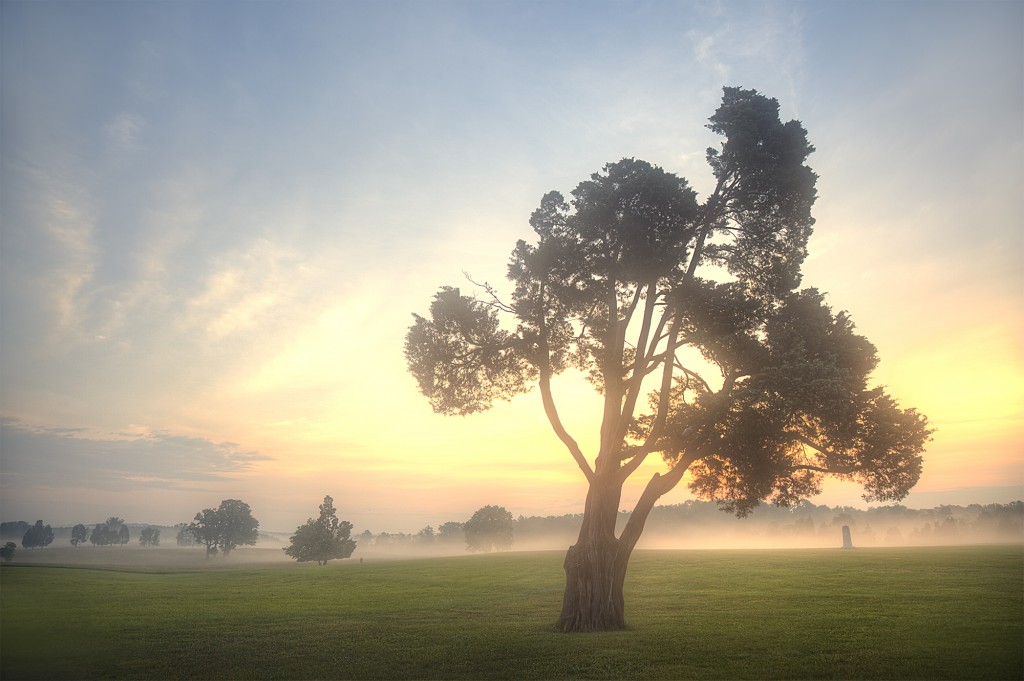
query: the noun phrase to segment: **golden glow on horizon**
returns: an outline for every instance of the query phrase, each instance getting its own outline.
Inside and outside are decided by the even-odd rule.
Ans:
[[[405,371],[400,344],[392,337],[384,344],[356,333],[372,316],[372,306],[352,300],[327,311],[287,347],[235,384],[224,386],[216,399],[201,406],[233,423],[234,438],[276,458],[259,464],[251,475],[254,485],[271,485],[282,476],[309,487],[309,494],[330,492],[335,484],[345,487],[349,499],[380,508],[396,506],[421,508],[424,513],[449,509],[473,509],[486,502],[506,505],[515,514],[581,512],[586,490],[581,473],[549,427],[535,392],[496,405],[488,412],[461,418],[434,415]],[[883,357],[877,377],[902,403],[926,414],[937,431],[925,455],[925,473],[916,490],[932,491],[958,487],[1014,485],[1021,483],[1021,417],[1024,413],[1024,380],[1019,353],[999,327],[942,339],[911,356]],[[564,423],[592,460],[595,453],[600,414],[600,398],[579,374],[558,377],[553,388]],[[657,457],[638,470],[624,490],[622,508],[631,508],[650,476],[666,467]],[[863,504],[856,488],[829,482],[824,489],[835,500],[815,499],[815,503]],[[683,483],[661,502],[677,503],[691,497]],[[982,456],[987,464],[979,471],[966,459]]]

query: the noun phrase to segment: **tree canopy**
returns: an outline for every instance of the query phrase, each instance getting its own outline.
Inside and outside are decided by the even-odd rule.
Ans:
[[[717,501],[725,510],[742,515],[763,501],[789,506],[818,493],[826,474],[861,484],[867,500],[894,501],[903,498],[920,477],[924,446],[930,434],[926,418],[869,382],[878,361],[875,347],[857,332],[847,312],[835,312],[815,288],[801,288],[801,270],[812,228],[817,175],[804,163],[814,149],[799,121],[781,122],[778,102],[751,90],[729,87],[708,125],[723,141],[705,154],[714,179],[714,190],[701,201],[686,180],[645,161],[628,158],[609,164],[576,187],[568,199],[555,190],[545,195],[530,219],[536,242],[518,241],[509,260],[510,297],[483,283],[481,298],[465,296],[456,287],[441,287],[425,316],[415,315],[404,344],[408,367],[435,412],[471,415],[537,386],[549,424],[590,483],[581,536],[567,560],[567,591],[560,623],[565,630],[621,628],[621,578],[653,503],[690,474],[689,487],[698,498]],[[598,450],[590,460],[562,423],[551,384],[552,377],[571,368],[580,371],[604,397]],[[663,457],[669,470],[652,476],[621,535],[616,538],[614,520],[624,482],[651,454]],[[593,594],[612,594],[599,604]]]
[[[143,529],[140,534],[139,542],[141,546],[158,546],[160,542],[160,529],[151,526]]]
[[[308,519],[306,523],[298,527],[295,533],[290,539],[290,545],[283,549],[286,554],[300,562],[316,561],[320,566],[332,559],[344,559],[350,557],[355,549],[357,542],[351,539],[352,524],[347,521],[339,521],[332,497],[328,494],[319,508],[320,512],[318,519]]]
[[[76,547],[87,540],[88,536],[88,528],[83,524],[76,524],[72,529],[70,543]]]
[[[478,552],[505,551],[510,550],[513,544],[514,523],[512,514],[505,507],[489,505],[478,509],[463,526],[463,530],[468,550]]]
[[[207,545],[207,556],[219,552],[226,557],[234,548],[243,545],[253,545],[257,542],[259,522],[251,514],[251,510],[248,504],[240,500],[228,499],[222,501],[217,509],[205,509],[196,514],[193,522],[188,526],[188,530],[198,542]]]
[[[89,541],[93,544],[99,546],[105,546],[127,542],[128,531],[124,519],[117,517],[110,517],[105,522],[97,524],[90,534]]]
[[[37,520],[35,524],[28,529],[23,536],[22,542],[22,546],[27,549],[44,547],[50,544],[54,539],[54,534],[50,525],[43,525],[43,520]]]

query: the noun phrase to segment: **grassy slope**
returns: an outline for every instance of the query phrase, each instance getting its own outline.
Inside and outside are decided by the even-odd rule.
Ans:
[[[164,573],[13,565],[2,568],[2,678],[788,678],[1022,678],[1024,674],[1024,555],[1020,546],[852,550],[637,552],[627,582],[627,616],[634,628],[624,632],[562,636],[549,630],[559,607],[562,583],[560,553],[513,554],[391,562],[345,563]]]

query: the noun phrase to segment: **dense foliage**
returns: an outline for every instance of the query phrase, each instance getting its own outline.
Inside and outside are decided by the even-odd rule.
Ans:
[[[257,542],[259,522],[251,514],[251,510],[248,504],[239,500],[229,499],[222,501],[217,509],[205,509],[196,514],[194,520],[188,527],[189,532],[196,538],[197,542],[206,545],[208,556],[220,552],[226,556],[235,548],[241,545],[253,545]]]
[[[83,524],[76,524],[72,529],[70,543],[76,547],[86,541],[88,537],[88,528]]]
[[[514,523],[512,514],[505,507],[489,505],[478,509],[465,524],[463,528],[467,549],[476,552],[505,551],[511,550],[513,542]]]
[[[333,559],[344,559],[350,557],[355,549],[357,542],[351,539],[352,524],[347,521],[339,521],[332,497],[328,494],[319,508],[319,517],[315,520],[311,518],[303,525],[298,527],[290,539],[290,545],[282,550],[289,556],[300,562],[316,561],[320,566]]]
[[[37,520],[35,524],[28,529],[23,536],[21,543],[24,548],[29,549],[43,547],[47,546],[53,542],[54,538],[54,534],[50,525],[43,525],[43,520]]]
[[[99,523],[95,526],[90,535],[89,540],[92,544],[99,546],[104,546],[116,544],[122,545],[127,544],[130,539],[130,531],[124,520],[116,516],[108,518],[104,523]]]

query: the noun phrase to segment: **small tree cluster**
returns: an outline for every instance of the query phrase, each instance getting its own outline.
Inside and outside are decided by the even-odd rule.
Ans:
[[[3,547],[0,547],[0,558],[4,562],[12,562],[17,547],[14,542],[6,542]]]
[[[299,562],[315,561],[322,566],[332,559],[344,559],[351,556],[356,546],[356,541],[351,539],[352,524],[347,521],[339,521],[332,497],[328,495],[320,506],[319,518],[315,520],[311,518],[303,525],[299,526],[290,540],[290,545],[282,551]]]
[[[130,532],[128,527],[124,520],[118,517],[110,517],[104,523],[100,523],[95,526],[90,535],[89,540],[92,544],[99,546],[104,546],[116,544],[125,545],[130,541]]]
[[[230,499],[222,501],[218,509],[206,509],[196,514],[193,522],[188,526],[188,530],[196,539],[198,543],[206,544],[208,557],[219,552],[226,556],[235,548],[241,545],[253,545],[257,542],[259,522],[251,514],[250,505],[239,500]]]
[[[34,526],[30,527],[25,533],[21,542],[23,547],[28,549],[47,546],[54,540],[54,534],[50,525],[43,525],[43,520],[37,520]]]

